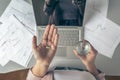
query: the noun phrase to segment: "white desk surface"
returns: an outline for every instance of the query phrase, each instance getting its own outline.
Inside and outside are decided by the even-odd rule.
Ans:
[[[97,56],[96,63],[97,67],[108,75],[119,75],[120,77],[120,68],[119,70],[120,66],[120,45],[119,45],[116,50],[114,56],[113,54],[113,58],[111,59],[108,58],[104,56],[100,55]],[[116,23],[120,25],[120,15],[119,17],[120,12],[119,7],[120,9],[120,0],[110,0],[109,3],[108,18],[115,22]],[[51,64],[55,66],[55,65],[59,66],[57,65],[67,66],[82,67],[84,67],[82,63],[77,59],[73,58],[75,59],[68,59],[62,58],[62,60],[61,62],[61,58],[57,58],[56,60],[56,57],[53,61],[53,64]],[[23,69],[25,68],[13,62],[9,62],[5,67],[0,66],[0,73],[3,73],[16,70]],[[10,0],[0,0],[0,15],[1,15],[8,4],[9,4]],[[28,66],[28,67],[32,67],[34,63],[35,63],[34,58],[32,58]],[[72,54],[71,48],[68,48],[69,52],[69,54]],[[73,63],[70,62],[72,61]]]

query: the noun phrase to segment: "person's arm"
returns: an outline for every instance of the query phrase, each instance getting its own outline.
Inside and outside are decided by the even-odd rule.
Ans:
[[[96,64],[89,64],[91,65],[86,65],[86,69],[91,73],[96,76],[99,74],[99,73],[95,65]]]
[[[45,14],[49,16],[52,15],[53,12],[58,1],[56,0],[45,0],[43,11],[45,12]]]
[[[89,53],[86,54],[88,55],[83,55],[79,54],[76,50],[73,50],[74,54],[82,61],[88,71],[94,75],[94,76],[100,80],[105,80],[104,76],[106,75],[100,73],[97,69],[95,64],[95,60],[97,55],[97,52],[92,46],[91,44],[91,51],[90,49]]]
[[[36,63],[30,71],[29,70],[28,77],[32,74],[33,78],[37,78],[39,80],[38,78],[41,78],[45,76],[48,70],[48,68],[56,52],[58,41],[59,38],[56,27],[53,25],[48,25],[45,30],[41,43],[38,45],[37,46],[37,41],[36,36],[33,37],[32,46],[33,51],[35,59],[36,59]],[[31,80],[33,79],[28,79],[27,77],[27,80]]]
[[[35,76],[31,70],[30,68],[27,74],[26,80],[41,80],[43,78]]]
[[[103,73],[99,71],[98,70],[96,66],[94,65],[96,64],[89,64],[91,65],[86,65],[86,69],[95,76],[96,79],[101,80],[105,80],[105,73]]]

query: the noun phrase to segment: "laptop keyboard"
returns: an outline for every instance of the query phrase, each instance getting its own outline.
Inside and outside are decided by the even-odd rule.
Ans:
[[[74,30],[72,29],[58,29],[59,37],[59,44],[58,42],[59,46],[75,46],[79,41],[79,30],[75,29]],[[42,41],[41,40],[44,32],[45,31],[41,29],[41,31],[39,28],[38,33],[38,40]]]

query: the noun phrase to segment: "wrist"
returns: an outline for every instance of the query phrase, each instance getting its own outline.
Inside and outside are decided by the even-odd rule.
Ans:
[[[42,77],[47,73],[49,65],[44,64],[39,61],[36,61],[36,63],[32,69],[33,74],[39,77]]]
[[[36,60],[36,64],[38,64],[42,66],[48,66],[49,68],[50,62],[38,60]]]
[[[49,65],[49,63],[45,62],[41,61],[43,62],[39,61],[36,61],[35,65],[38,66],[40,67],[38,68],[47,69],[48,69]]]
[[[85,67],[87,68],[96,67],[94,63],[88,63],[90,64],[86,64]]]
[[[86,65],[86,69],[95,76],[97,76],[99,73],[95,65],[96,64],[88,64],[90,65]]]

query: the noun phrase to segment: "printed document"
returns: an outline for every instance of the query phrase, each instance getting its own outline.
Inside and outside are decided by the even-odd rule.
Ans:
[[[36,30],[36,25],[34,15],[33,9],[32,5],[31,5],[26,2],[22,0],[11,0],[11,1],[6,9],[2,15],[1,18],[6,19],[7,19],[12,15],[13,15],[17,16],[20,21],[26,26],[26,29],[27,27],[29,31],[34,34],[37,32],[35,32]]]
[[[93,12],[94,16],[92,16],[93,17],[88,20],[90,21],[85,24],[85,39],[89,41],[94,47],[94,49],[95,47],[97,51],[98,49],[98,52],[108,57],[112,58],[113,55],[116,48],[120,41],[120,29],[119,25],[118,25],[106,18],[100,14],[94,11]],[[90,16],[92,15],[88,15]]]
[[[3,67],[4,66],[11,60],[15,60],[13,61],[16,62],[21,63],[22,66],[26,66],[28,58],[31,57],[32,53],[31,55],[32,50],[31,52],[32,48],[31,50],[32,43],[31,45],[32,38],[32,34],[25,28],[25,26],[20,23],[14,16],[10,16],[8,20],[0,26],[1,29],[0,30],[1,35],[0,38],[0,54],[1,52],[0,59],[0,63]],[[17,56],[16,55],[18,56],[19,54],[19,59],[18,57],[15,59],[13,58]],[[24,62],[22,65],[21,61],[24,60]]]
[[[109,0],[86,0],[86,6],[85,11],[86,13],[84,14],[88,14],[92,11],[91,10],[97,11],[97,12],[105,17],[107,17],[108,8],[109,2]]]

